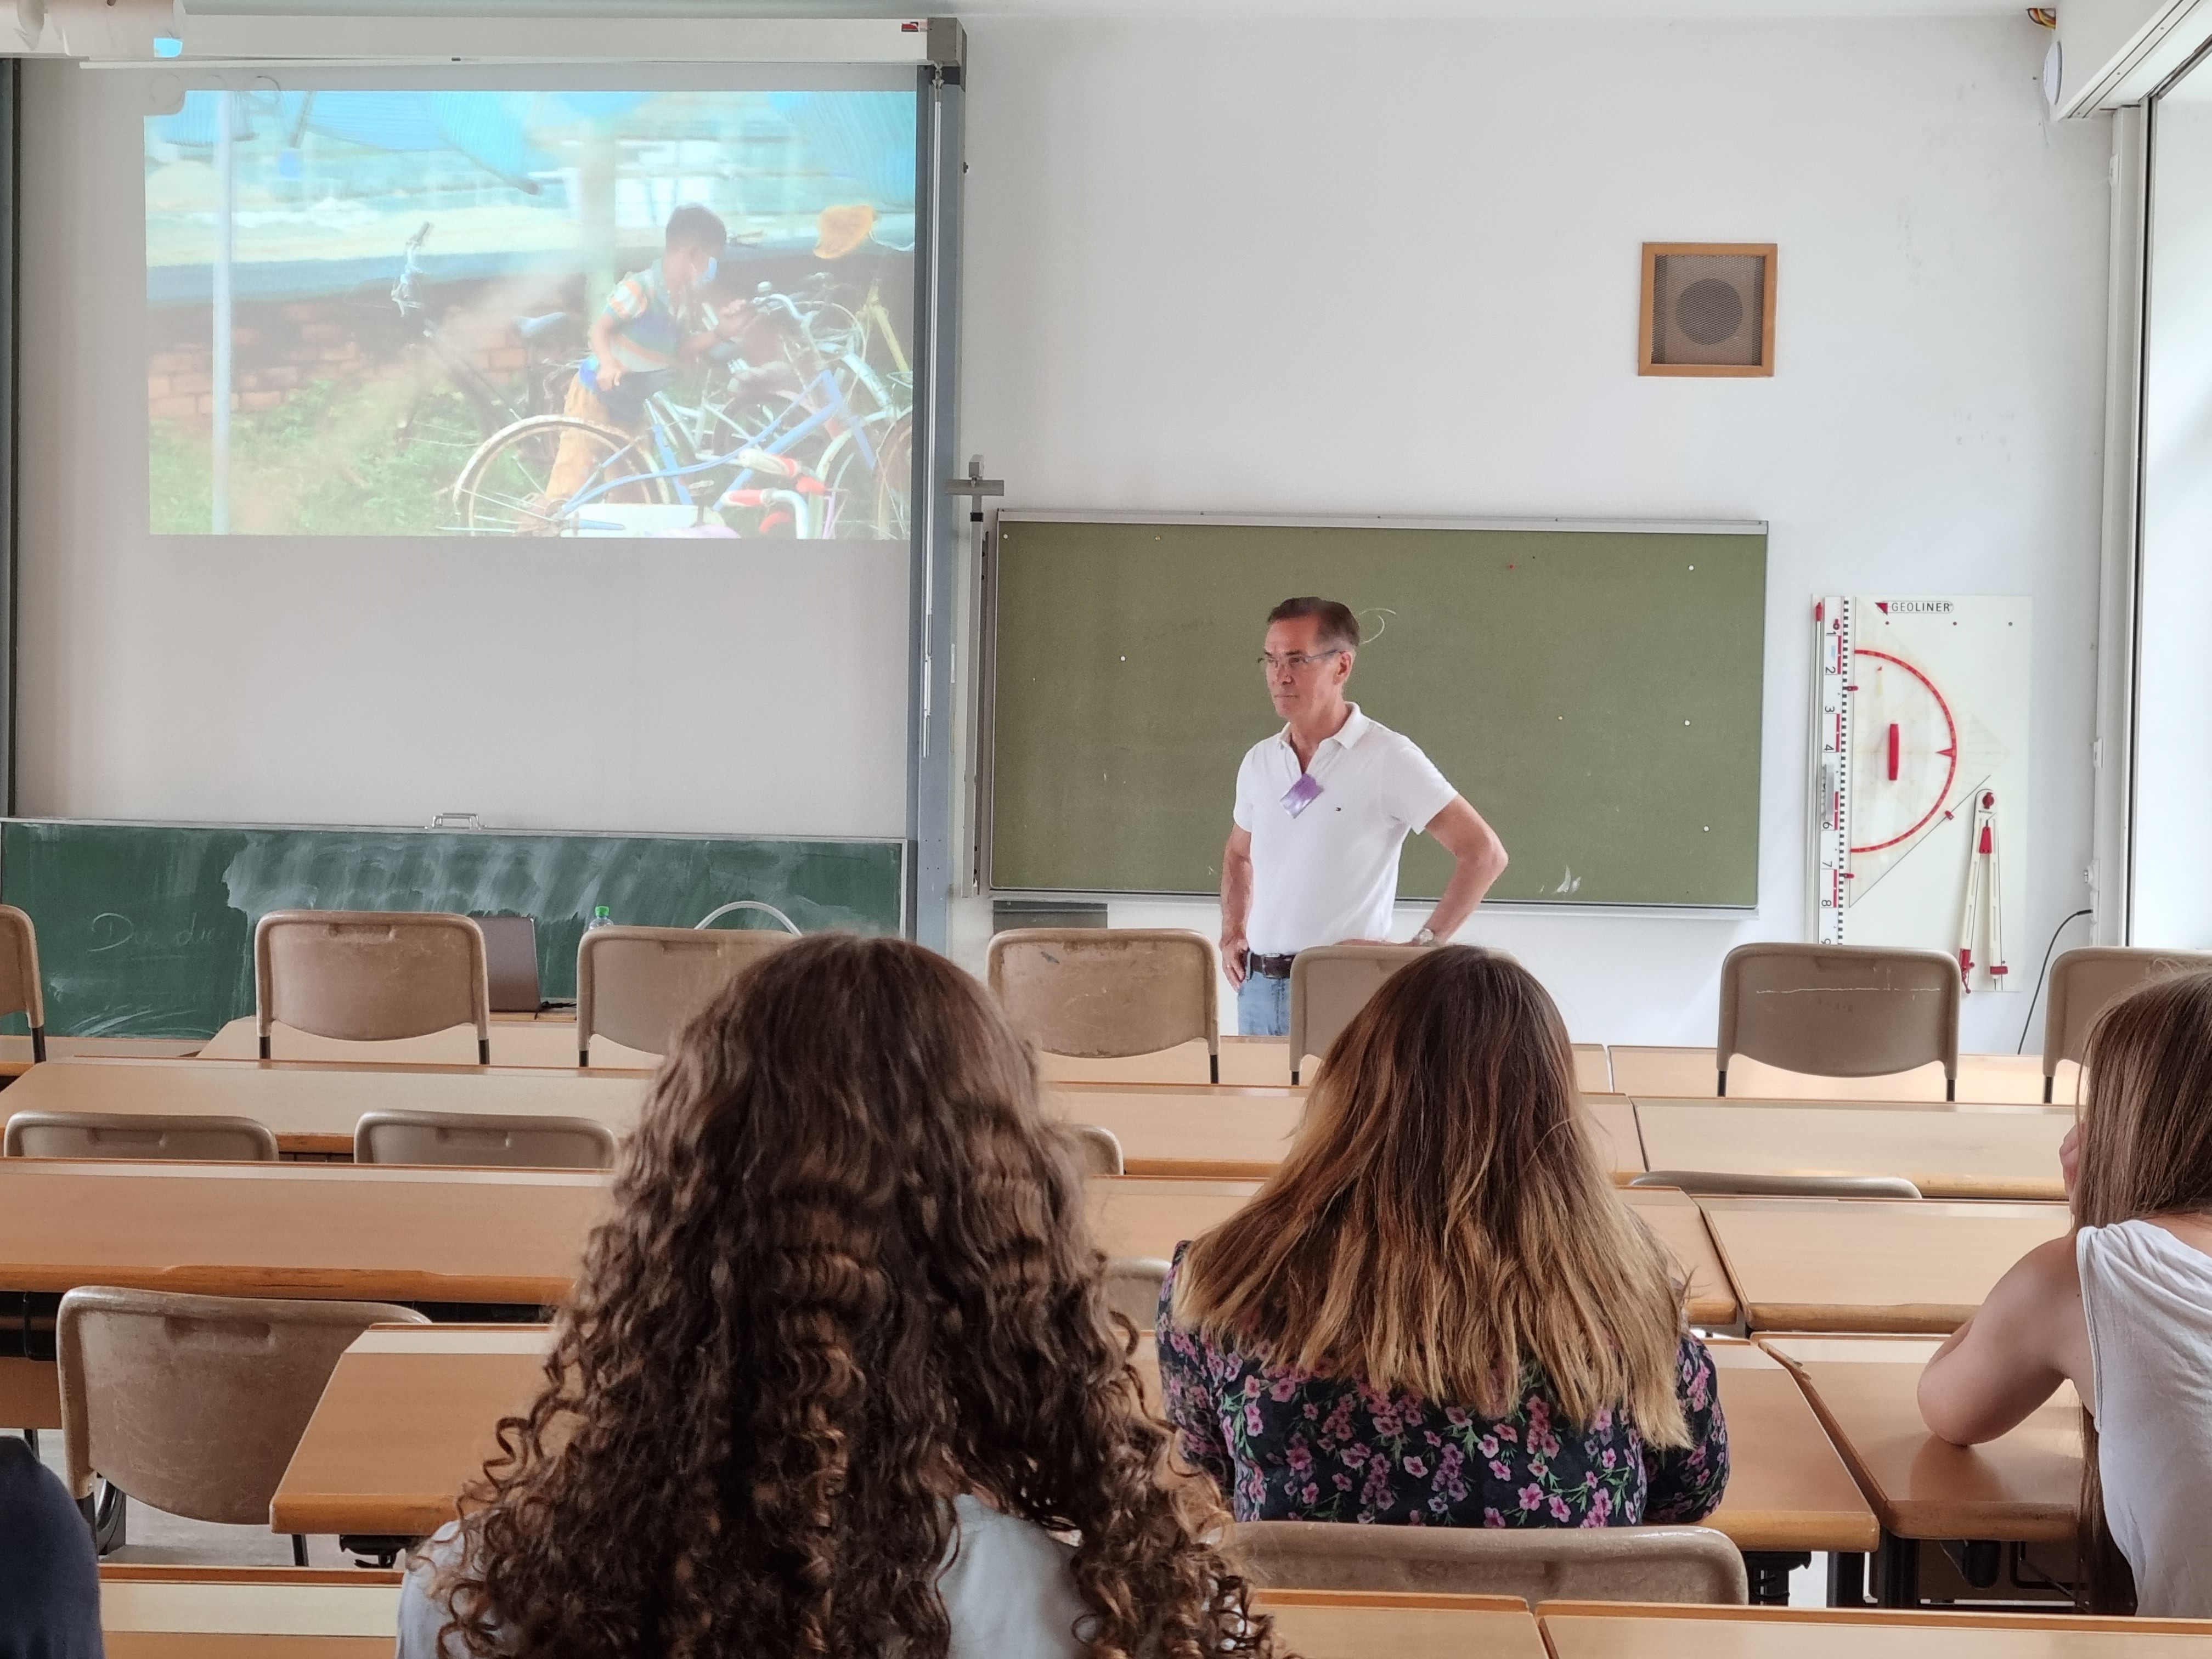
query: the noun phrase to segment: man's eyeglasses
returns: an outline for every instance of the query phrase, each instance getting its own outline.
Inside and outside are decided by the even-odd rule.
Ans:
[[[1272,653],[1263,653],[1257,659],[1260,665],[1271,672],[1279,670],[1299,672],[1342,653],[1344,648],[1338,647],[1324,651],[1307,653],[1288,653],[1279,656]]]

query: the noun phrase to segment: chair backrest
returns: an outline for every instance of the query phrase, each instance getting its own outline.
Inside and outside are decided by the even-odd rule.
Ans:
[[[1728,953],[1722,969],[1716,1061],[1721,1094],[1731,1058],[1740,1054],[1784,1069],[1823,1076],[1863,1077],[1904,1072],[1936,1060],[1942,1063],[1948,1097],[1955,1092],[1962,981],[1957,958],[1942,951],[1776,942],[1739,945]]]
[[[175,1115],[27,1110],[11,1115],[0,1138],[0,1154],[23,1158],[276,1162],[280,1155],[276,1136],[266,1125],[247,1118],[222,1115]]]
[[[42,981],[39,964],[34,927],[27,914],[15,906],[0,904],[0,1014],[23,1012],[34,1036],[37,1058],[42,1059],[44,1018]]]
[[[744,967],[792,942],[795,936],[779,930],[726,930],[612,926],[585,932],[578,952],[577,1003],[580,1064],[588,1065],[591,1038],[595,1032],[632,1049],[665,1055],[684,1024]]]
[[[995,935],[988,949],[987,974],[990,989],[1017,1033],[1044,1052],[1095,1060],[1155,1053],[1203,1038],[1218,1069],[1218,1023],[1214,950],[1204,935],[1184,929],[1015,929]]]
[[[2081,947],[2062,953],[2051,966],[2048,985],[2043,1065],[2046,1101],[2051,1097],[2050,1082],[2061,1060],[2082,1060],[2089,1030],[2099,1015],[2113,1001],[2155,980],[2175,975],[2212,969],[2212,952],[2110,947]]]
[[[1127,1170],[1120,1139],[1110,1131],[1100,1126],[1085,1124],[1069,1126],[1076,1142],[1079,1160],[1085,1176],[1121,1176]]]
[[[1305,1055],[1323,1056],[1386,980],[1424,953],[1420,947],[1398,945],[1336,945],[1301,951],[1293,960],[1290,981],[1289,1009],[1290,1063],[1293,1082],[1298,1081]]]
[[[353,1152],[357,1164],[481,1166],[551,1169],[604,1169],[612,1165],[617,1143],[613,1132],[602,1122],[572,1117],[391,1110],[365,1114],[356,1121]]]
[[[1107,1291],[1111,1310],[1124,1315],[1139,1332],[1152,1331],[1155,1327],[1159,1300],[1169,1263],[1162,1260],[1144,1258],[1114,1258],[1108,1266]]]
[[[206,1297],[96,1286],[71,1290],[61,1301],[57,1326],[65,1464],[72,1493],[86,1498],[96,1474],[152,1506],[195,1520],[268,1527],[270,1502],[342,1352],[372,1323],[428,1323],[414,1310],[385,1304]]]
[[[257,1026],[262,1054],[267,1057],[272,1025],[278,1023],[321,1036],[342,1040],[377,1041],[420,1036],[472,1023],[477,1034],[479,1062],[488,1063],[489,1024],[487,955],[483,934],[472,918],[453,914],[290,910],[264,915],[255,931]]]
[[[1516,1595],[1531,1604],[1562,1599],[1741,1605],[1748,1599],[1743,1558],[1724,1534],[1705,1527],[1621,1527],[1591,1528],[1356,1526],[1339,1522],[1266,1522],[1237,1523],[1232,1540],[1255,1586],[1331,1590]]]
[[[1839,1197],[1918,1200],[1924,1195],[1914,1182],[1902,1176],[1790,1176],[1695,1170],[1656,1170],[1637,1176],[1628,1183],[1632,1187],[1673,1188],[1690,1195]]]

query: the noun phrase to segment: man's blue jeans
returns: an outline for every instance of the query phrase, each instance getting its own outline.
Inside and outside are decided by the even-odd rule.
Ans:
[[[1250,972],[1237,990],[1238,1031],[1244,1036],[1288,1036],[1289,1027],[1289,980],[1270,978]]]

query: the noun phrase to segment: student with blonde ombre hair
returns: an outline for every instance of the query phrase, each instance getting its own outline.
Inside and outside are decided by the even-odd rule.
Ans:
[[[2071,1381],[2081,1400],[2084,1463],[2079,1510],[2091,1610],[2197,1618],[2212,1616],[2212,1534],[2202,1514],[2212,1482],[2212,972],[2162,979],[2116,1002],[2098,1018],[2085,1052],[2085,1098],[2062,1152],[2075,1229],[2024,1255],[1930,1360],[1918,1386],[1922,1415],[1936,1435],[1966,1445],[2005,1434]]]
[[[1700,1519],[1717,1507],[1727,1479],[1727,1446],[1711,1354],[1690,1332],[1665,1250],[1614,1194],[1580,1122],[1568,1036],[1542,986],[1507,957],[1457,945],[1434,950],[1390,977],[1330,1049],[1287,1159],[1245,1209],[1177,1253],[1163,1296],[1158,1344],[1167,1411],[1187,1459],[1212,1475],[1241,1520],[1309,1520],[1477,1526],[1594,1526]]]

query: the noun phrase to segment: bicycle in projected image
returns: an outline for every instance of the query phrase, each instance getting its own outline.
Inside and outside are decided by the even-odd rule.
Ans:
[[[896,540],[907,538],[912,455],[911,374],[873,290],[858,313],[830,302],[823,276],[794,298],[763,286],[750,302],[752,326],[710,352],[698,402],[684,403],[666,388],[646,399],[635,429],[623,430],[564,414],[517,420],[484,441],[464,467],[452,490],[460,532],[475,535],[563,536],[694,532],[801,538],[848,537]],[[581,482],[555,496],[550,488],[562,444],[587,451]],[[739,348],[763,337],[773,343],[768,362],[748,363]],[[886,373],[869,362],[871,343],[881,339],[897,367]]]

